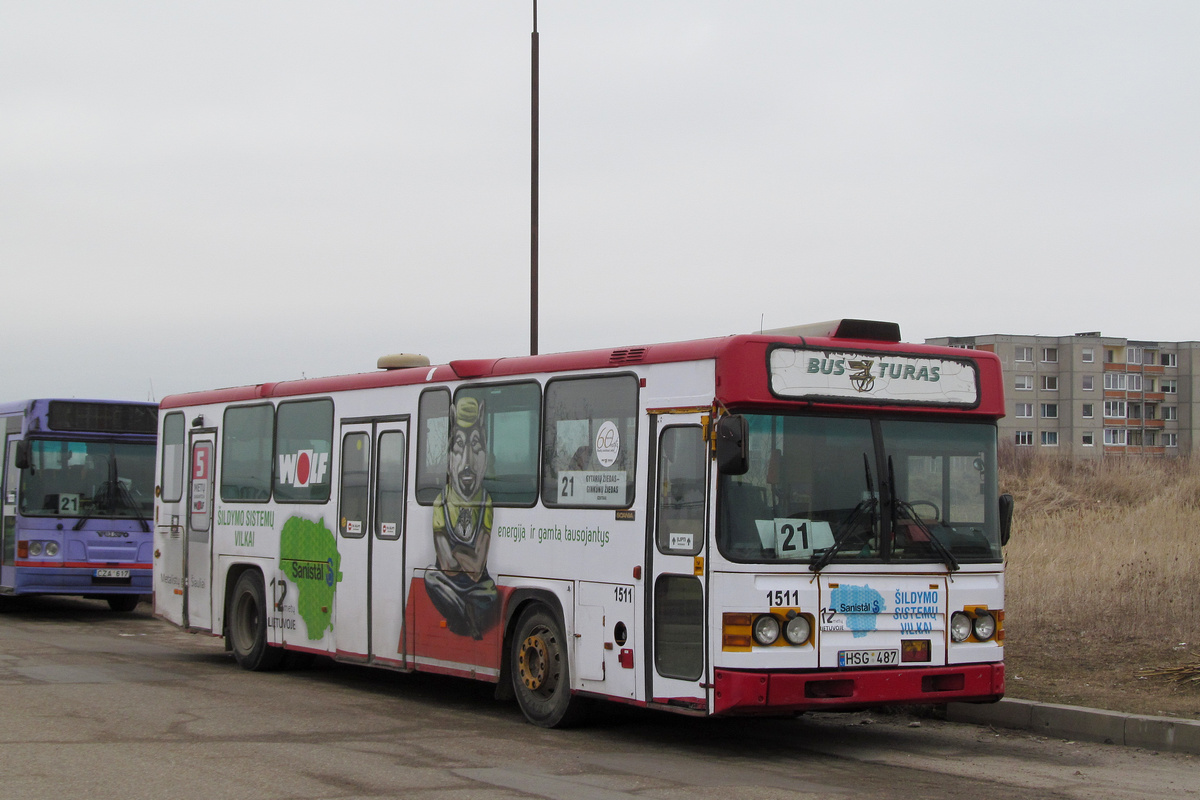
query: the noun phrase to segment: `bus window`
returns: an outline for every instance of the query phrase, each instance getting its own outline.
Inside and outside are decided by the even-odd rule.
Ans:
[[[718,529],[715,536],[721,551],[734,561],[799,561],[819,557],[838,540],[841,546],[835,551],[840,559],[867,559],[879,557],[879,519],[877,493],[881,481],[875,462],[875,445],[869,419],[748,414],[749,470],[743,475],[718,477]]]
[[[665,428],[660,439],[657,482],[658,487],[657,544],[661,552],[679,555],[695,555],[701,551],[704,541],[704,511],[706,454],[701,427],[697,426],[676,426]]]
[[[252,501],[265,502],[269,499],[272,470],[271,460],[274,428],[273,408],[268,404],[234,407],[226,409],[223,419],[221,463],[221,496],[224,501]]]
[[[400,431],[386,431],[380,435],[378,442],[376,505],[376,536],[381,539],[397,539],[403,530],[405,475],[405,434]]]
[[[370,439],[366,433],[351,433],[344,437],[342,446],[339,525],[343,536],[351,538],[361,538],[365,533],[365,525],[368,518]]]
[[[182,413],[174,412],[165,415],[163,424],[161,494],[163,502],[177,502],[182,498],[183,482],[183,474],[186,454],[184,445],[185,429],[184,417]]]
[[[449,416],[450,394],[444,388],[424,391],[419,399],[417,443],[416,498],[420,504],[427,505],[432,504],[445,487],[447,476],[447,451],[449,436],[448,420]]]
[[[487,463],[483,485],[495,506],[532,506],[537,500],[537,473],[541,392],[537,382],[517,383],[467,387],[456,393],[455,403],[458,408],[464,398],[473,399],[478,406],[478,414],[482,417],[487,446]]]
[[[276,420],[276,469],[274,491],[277,502],[301,502],[322,503],[328,501],[331,493],[331,459],[333,432],[333,404],[330,399],[279,403]]]
[[[654,611],[655,663],[659,675],[693,681],[703,673],[704,658],[703,650],[704,610],[703,593],[700,579],[692,576],[662,575],[656,581],[654,593],[655,606]]]
[[[633,375],[610,376],[552,380],[547,384],[543,447],[542,501],[545,506],[628,508],[634,501],[638,379]]]

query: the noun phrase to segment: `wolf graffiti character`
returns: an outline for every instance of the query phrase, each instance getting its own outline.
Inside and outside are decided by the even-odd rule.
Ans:
[[[430,600],[446,620],[449,631],[478,639],[495,623],[497,616],[497,589],[487,572],[487,556],[492,531],[493,509],[492,501],[483,484],[488,458],[486,421],[483,405],[473,397],[461,397],[451,406],[447,486],[434,502],[433,531],[437,563],[427,571],[425,581]]]

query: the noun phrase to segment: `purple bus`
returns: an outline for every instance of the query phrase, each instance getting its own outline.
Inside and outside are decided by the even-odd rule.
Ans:
[[[60,594],[104,598],[114,611],[130,612],[152,589],[154,479],[157,405],[153,403],[63,399],[37,399],[0,404],[0,424],[4,434],[3,523],[0,533],[0,595]]]

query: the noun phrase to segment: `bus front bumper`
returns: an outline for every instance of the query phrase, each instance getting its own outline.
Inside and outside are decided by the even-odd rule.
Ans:
[[[148,566],[123,565],[122,571],[128,572],[128,577],[110,579],[96,576],[99,570],[113,569],[104,565],[90,566],[35,567],[18,564],[13,594],[109,595],[114,594],[148,594],[152,592],[152,569]]]
[[[720,669],[714,671],[714,714],[738,715],[775,714],[800,711],[843,710],[889,705],[934,704],[949,702],[995,702],[1003,696],[1005,685],[1003,663],[990,663],[941,667],[801,673],[739,671]]]

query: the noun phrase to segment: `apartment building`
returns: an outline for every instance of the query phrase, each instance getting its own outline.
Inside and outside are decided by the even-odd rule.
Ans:
[[[1049,451],[1079,459],[1131,455],[1159,457],[1188,457],[1200,441],[1200,342],[1154,342],[1104,336],[1099,332],[1088,332],[1067,336],[988,335],[926,339],[927,343],[992,351],[1000,357],[1003,365],[1008,413],[999,426],[1001,444],[1007,441],[1016,447]]]

